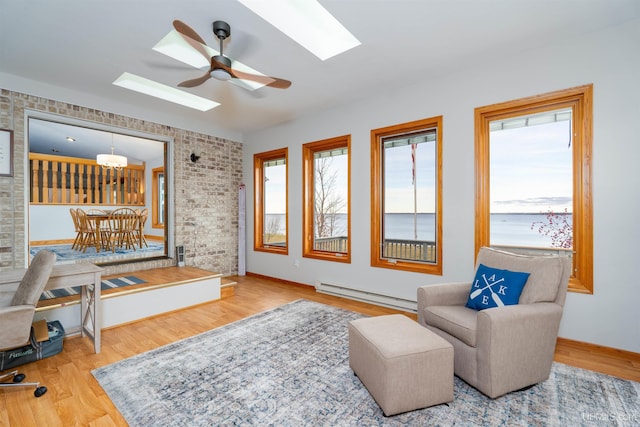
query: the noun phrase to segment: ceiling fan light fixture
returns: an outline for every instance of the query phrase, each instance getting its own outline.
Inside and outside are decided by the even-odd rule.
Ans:
[[[219,68],[214,67],[210,74],[214,78],[224,81],[228,80],[232,78],[231,74],[224,68]],[[212,57],[212,62],[216,62],[225,66],[231,69],[231,61],[229,58],[222,55],[217,55]]]
[[[226,70],[222,69],[215,69],[210,73],[211,77],[215,78],[215,79],[224,81],[228,80],[232,78],[231,76]]]

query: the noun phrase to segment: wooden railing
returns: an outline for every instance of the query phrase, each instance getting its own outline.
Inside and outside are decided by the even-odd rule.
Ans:
[[[436,262],[436,251],[435,242],[431,241],[401,240],[402,239],[385,239],[383,245],[383,257],[390,259],[430,262]],[[343,235],[338,237],[324,238],[315,238],[315,250],[340,253],[346,253],[348,238]]]
[[[436,262],[436,249],[435,242],[431,241],[403,240],[399,239],[385,239],[383,243],[383,258],[430,262]]]
[[[347,253],[348,247],[348,237],[344,236],[336,236],[338,237],[320,238],[316,238],[314,241],[314,249],[320,251],[330,252],[337,253]]]
[[[132,205],[144,205],[145,165],[131,165],[119,170],[103,168],[93,160],[60,156],[30,153],[30,203],[35,204],[68,204]]]

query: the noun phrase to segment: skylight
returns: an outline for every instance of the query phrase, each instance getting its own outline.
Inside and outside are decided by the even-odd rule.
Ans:
[[[255,0],[237,0],[322,60],[327,59],[344,52],[361,44],[347,29],[316,0],[279,0],[275,1]]]
[[[115,85],[175,103],[188,107],[202,111],[207,111],[221,104],[192,94],[133,74],[126,72],[112,83]]]

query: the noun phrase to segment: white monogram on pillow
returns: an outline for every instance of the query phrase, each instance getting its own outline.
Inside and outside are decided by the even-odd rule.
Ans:
[[[491,297],[495,304],[500,307],[504,306],[504,304],[498,295],[499,294],[506,296],[505,291],[509,288],[504,285],[499,285],[498,291],[494,291],[493,287],[504,281],[504,278],[497,279],[496,274],[492,274],[488,279],[485,274],[482,274],[482,278],[485,284],[485,286],[481,288],[480,280],[476,280],[473,287],[477,289],[470,293],[470,298],[472,299],[482,295],[482,297],[481,302],[484,306],[489,304],[489,295],[483,295],[482,292],[488,288],[491,293]]]

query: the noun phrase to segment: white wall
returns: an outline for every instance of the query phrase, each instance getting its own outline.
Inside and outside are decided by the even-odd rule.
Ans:
[[[70,213],[70,208],[80,208],[86,210],[90,209],[85,205],[29,205],[29,241],[56,240],[74,240],[76,235],[75,228]],[[123,207],[132,207],[130,206],[108,206],[106,209],[113,210]],[[92,208],[101,209],[99,205]]]
[[[86,208],[86,206],[74,205],[29,205],[29,241],[33,241],[75,239],[76,233],[72,218],[70,212],[70,208]]]
[[[474,253],[474,108],[590,83],[594,83],[594,142],[593,165],[594,227],[594,295],[568,294],[560,332],[562,337],[640,353],[640,317],[637,313],[638,272],[635,265],[636,246],[640,241],[640,198],[638,194],[640,147],[637,124],[640,117],[640,19],[620,26],[573,40],[558,40],[554,46],[515,56],[505,55],[502,60],[476,64],[436,78],[426,78],[423,84],[389,92],[379,87],[370,98],[277,127],[245,136],[244,175],[247,186],[247,271],[312,285],[324,281],[415,300],[417,287],[425,284],[469,280],[473,277]],[[370,130],[376,128],[443,114],[443,239],[443,276],[434,276],[369,267],[370,224]],[[302,258],[301,229],[301,144],[344,134],[352,134],[352,261],[350,265]],[[253,153],[289,146],[289,255],[285,256],[253,251],[253,212],[252,199]]]

